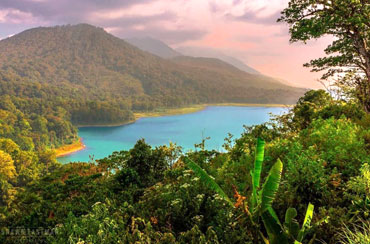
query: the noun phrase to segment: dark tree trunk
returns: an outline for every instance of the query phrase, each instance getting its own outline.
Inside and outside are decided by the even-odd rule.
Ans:
[[[357,90],[356,95],[364,109],[367,113],[370,113],[370,84],[369,79],[365,78],[363,79],[357,78],[356,85]]]

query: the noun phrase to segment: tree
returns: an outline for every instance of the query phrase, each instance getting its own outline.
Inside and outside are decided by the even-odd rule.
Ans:
[[[326,79],[336,74],[342,74],[339,82],[344,82],[354,88],[355,94],[367,112],[370,112],[370,11],[370,7],[369,0],[290,0],[288,7],[281,12],[282,16],[278,21],[288,23],[291,36],[290,42],[306,41],[319,38],[328,35],[334,36],[334,41],[325,49],[325,53],[329,56],[313,60],[304,65],[307,67],[313,67],[312,71],[327,71],[322,78]]]
[[[17,174],[15,169],[14,162],[11,156],[7,153],[1,150],[0,151],[0,175],[6,176],[4,177],[7,179],[13,179]]]
[[[152,151],[151,146],[146,143],[144,139],[139,139],[136,143],[133,148],[129,151],[130,155],[130,157],[127,161],[127,167],[133,169],[138,173],[140,177],[144,177],[149,175],[151,170],[150,157],[151,159]]]
[[[299,129],[303,129],[308,127],[313,120],[316,115],[316,111],[320,108],[322,108],[331,103],[333,100],[328,93],[323,90],[313,90],[306,92],[304,96],[299,99],[297,103],[293,108],[294,116],[292,121],[295,126],[299,126]]]

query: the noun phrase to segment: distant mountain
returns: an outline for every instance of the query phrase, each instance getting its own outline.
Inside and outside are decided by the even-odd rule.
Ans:
[[[239,69],[248,73],[255,74],[260,74],[260,72],[247,65],[242,61],[236,58],[226,55],[219,51],[214,49],[209,48],[191,47],[181,47],[176,49],[176,50],[170,47],[162,41],[149,37],[140,38],[137,37],[133,38],[129,38],[124,40],[126,41],[142,50],[153,54],[166,59],[181,56],[203,57],[214,58],[219,59],[234,66]]]
[[[206,72],[219,73],[228,76],[230,80],[238,81],[237,80],[244,82],[246,78],[248,81],[248,85],[261,88],[265,87],[269,87],[269,89],[280,89],[283,84],[277,80],[273,78],[267,76],[256,74],[252,74],[244,72],[232,65],[219,59],[215,58],[194,57],[186,56],[180,56],[170,59],[175,63],[192,68],[192,69],[201,71]]]
[[[103,121],[115,122],[123,118],[129,118],[127,111],[149,110],[161,107],[176,107],[202,103],[238,102],[243,103],[270,103],[293,104],[306,90],[291,87],[259,75],[255,75],[244,72],[222,61],[215,59],[184,57],[177,57],[170,59],[165,59],[141,50],[125,41],[114,36],[99,28],[86,24],[34,28],[0,41],[0,95],[10,95],[19,98],[35,99],[46,104],[56,104],[67,111],[66,117],[70,116],[73,122],[81,124]],[[33,103],[21,101],[20,103],[26,111]],[[46,108],[39,107],[41,112]]]
[[[184,55],[188,56],[199,57],[203,57],[216,58],[228,63],[234,66],[243,71],[253,74],[261,74],[260,72],[251,67],[247,65],[242,61],[236,58],[226,55],[220,51],[211,48],[191,47],[180,47],[176,49],[176,51]]]
[[[182,55],[173,49],[163,42],[159,40],[148,37],[144,37],[146,38],[133,38],[123,39],[126,41],[142,50],[146,51],[163,58],[171,58]]]
[[[159,40],[149,37],[143,38],[130,38],[124,40],[131,44],[143,50],[163,58],[170,59],[175,57],[184,56],[212,58],[221,60],[241,70],[251,74],[256,74],[260,75],[265,76],[265,75],[247,65],[242,61],[236,58],[226,55],[219,51],[215,49],[210,48],[190,47],[183,47],[177,48],[177,51],[173,49],[163,42]],[[282,79],[266,76],[266,79],[285,84],[285,85],[292,86],[292,84]],[[201,61],[206,62],[206,58]]]
[[[186,56],[202,58],[212,58],[208,59],[211,63],[215,64],[215,60],[211,61],[213,59],[218,59],[223,61],[239,69],[248,73],[253,74],[264,76],[264,80],[276,80],[273,82],[281,83],[292,87],[292,84],[284,80],[278,78],[267,76],[247,65],[242,61],[236,58],[226,55],[219,51],[215,49],[210,48],[190,47],[180,47],[175,50],[170,47],[162,41],[149,37],[143,38],[134,38],[124,39],[126,41],[142,50],[153,54],[163,58],[169,59],[181,56]],[[202,59],[203,64],[208,60],[206,59]],[[199,59],[195,62],[199,64]],[[190,61],[188,58],[188,62]]]

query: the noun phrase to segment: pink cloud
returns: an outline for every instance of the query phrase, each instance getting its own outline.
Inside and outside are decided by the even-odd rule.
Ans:
[[[30,23],[34,23],[37,22],[36,18],[30,13],[29,12],[25,12],[15,9],[4,9],[0,10],[0,23],[7,23],[16,24],[20,24],[24,21],[26,21]]]
[[[217,1],[219,7],[212,6],[209,11],[214,12],[212,22],[209,22],[208,28],[209,34],[198,40],[193,40],[182,43],[179,43],[175,46],[190,46],[219,48],[223,53],[235,56],[265,74],[284,79],[297,86],[317,88],[323,88],[317,81],[321,74],[313,73],[302,65],[310,60],[324,55],[323,49],[330,43],[331,38],[309,42],[307,45],[289,43],[288,27],[283,24],[276,24],[274,19],[269,20],[270,24],[266,21],[271,15],[276,15],[277,12],[282,10],[284,6],[285,0],[267,1],[255,1],[240,1],[235,5],[230,4],[230,1]],[[257,12],[250,18],[246,18],[245,14],[254,10]],[[230,18],[230,14],[241,18]],[[259,22],[258,18],[265,20]],[[205,17],[209,14],[204,13]]]

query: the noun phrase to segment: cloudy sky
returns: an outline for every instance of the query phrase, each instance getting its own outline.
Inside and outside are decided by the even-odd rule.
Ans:
[[[32,27],[82,23],[87,23],[102,27],[107,31],[121,38],[150,36],[162,40],[174,48],[188,46],[215,48],[226,54],[236,57],[263,73],[269,75],[284,79],[298,86],[317,88],[322,86],[317,82],[320,74],[308,72],[310,70],[301,66],[311,59],[324,55],[322,50],[329,44],[329,39],[312,41],[307,44],[290,44],[287,25],[275,22],[280,12],[287,4],[289,0],[0,0],[0,38],[4,38],[15,34]]]

